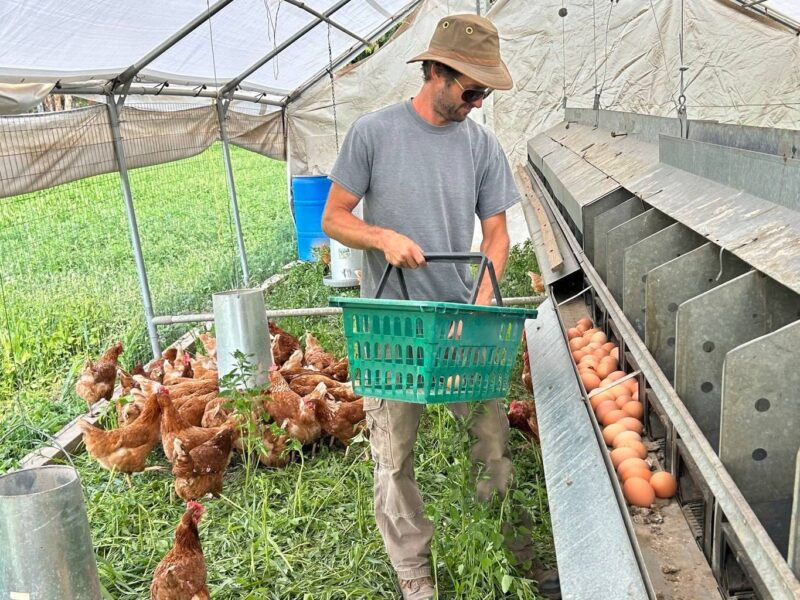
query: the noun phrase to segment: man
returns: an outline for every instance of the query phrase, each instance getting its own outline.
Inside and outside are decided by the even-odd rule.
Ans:
[[[333,182],[322,220],[323,230],[331,237],[352,248],[364,249],[361,296],[373,297],[387,262],[404,269],[411,299],[468,303],[470,276],[466,265],[434,263],[426,265],[425,252],[469,252],[476,214],[480,220],[483,237],[481,249],[492,261],[498,277],[502,275],[510,247],[505,211],[521,199],[504,153],[494,135],[467,117],[494,89],[507,90],[513,86],[511,77],[500,56],[498,32],[488,19],[473,15],[453,15],[440,19],[427,51],[407,62],[422,62],[424,83],[415,98],[361,117],[351,126],[330,177]],[[372,452],[375,463],[375,516],[405,600],[421,600],[434,597],[429,558],[433,525],[423,514],[423,502],[415,480],[413,449],[423,405],[365,397]],[[506,491],[513,470],[508,451],[508,421],[500,400],[480,404],[470,429],[477,440],[470,455],[485,471],[476,488],[480,499]],[[480,287],[477,304],[490,304],[493,292],[487,277]],[[393,274],[381,297],[401,298],[399,286]],[[449,405],[456,416],[465,418],[471,410],[467,404]],[[363,221],[351,213],[363,196]]]

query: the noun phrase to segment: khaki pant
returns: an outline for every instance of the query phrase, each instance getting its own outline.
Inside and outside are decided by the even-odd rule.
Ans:
[[[420,418],[425,405],[365,397],[364,403],[370,434],[370,444],[375,465],[374,478],[374,498],[376,522],[381,533],[390,559],[400,579],[412,579],[432,575],[429,561],[433,524],[424,516],[424,506],[414,473],[414,449]],[[473,465],[483,467],[482,477],[477,483],[477,497],[482,500],[488,499],[494,491],[505,493],[511,479],[512,465],[508,449],[508,421],[502,402],[496,400],[474,404],[458,403],[448,405],[454,416],[463,419],[469,416],[474,405],[475,414],[470,420],[470,430],[476,441],[471,450]]]

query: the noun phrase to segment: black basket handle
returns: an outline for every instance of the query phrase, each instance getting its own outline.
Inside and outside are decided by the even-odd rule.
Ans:
[[[503,306],[502,299],[492,261],[485,254],[478,252],[471,252],[467,253],[424,253],[427,262],[463,262],[475,264],[480,264],[470,296],[470,305],[475,303],[484,274],[488,271],[489,276],[494,293],[497,306]],[[393,266],[392,264],[388,264],[379,282],[375,297],[380,299]],[[402,269],[397,267],[397,273],[402,294],[406,300],[410,300]]]

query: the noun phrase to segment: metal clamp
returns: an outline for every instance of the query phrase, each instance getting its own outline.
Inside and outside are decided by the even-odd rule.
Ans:
[[[478,252],[468,253],[428,253],[424,255],[426,262],[463,262],[475,264],[480,264],[470,296],[469,304],[475,304],[482,279],[487,270],[494,293],[497,306],[503,306],[502,299],[492,261],[485,254]],[[380,298],[392,269],[396,267],[388,263],[379,283],[375,298]],[[402,294],[405,300],[410,300],[402,269],[397,267],[398,278]]]

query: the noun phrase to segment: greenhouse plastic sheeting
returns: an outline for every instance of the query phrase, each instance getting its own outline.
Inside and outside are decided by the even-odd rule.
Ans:
[[[13,83],[37,81],[63,81],[111,80],[215,3],[207,0],[139,0],[135,2],[104,0],[65,2],[61,0],[0,0],[0,80]],[[282,0],[235,0],[141,71],[143,81],[195,84],[213,84],[233,79],[304,27],[318,19],[312,14]],[[321,23],[242,82],[242,89],[274,92],[285,95],[325,68],[329,61],[327,24]],[[361,37],[367,37],[407,4],[409,0],[352,0],[331,15],[331,19]],[[335,57],[350,48],[357,41],[336,28],[330,28],[331,53]],[[334,0],[305,0],[305,4],[320,13],[335,5]]]

